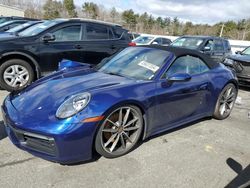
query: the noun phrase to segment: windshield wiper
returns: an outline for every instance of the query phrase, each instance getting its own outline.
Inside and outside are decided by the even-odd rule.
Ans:
[[[118,73],[110,72],[103,72],[110,75],[114,75],[122,77],[124,77],[124,76]]]

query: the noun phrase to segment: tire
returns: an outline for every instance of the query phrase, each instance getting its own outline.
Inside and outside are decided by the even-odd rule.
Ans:
[[[234,105],[237,95],[237,90],[234,84],[230,83],[226,85],[221,92],[217,100],[216,106],[215,109],[213,116],[216,119],[221,120],[225,119],[230,115]]]
[[[0,87],[7,90],[8,91],[15,91],[20,90],[24,88],[28,85],[31,84],[34,79],[34,72],[30,64],[23,60],[19,59],[12,59],[5,61],[0,67]]]
[[[119,157],[128,153],[135,148],[138,143],[140,139],[143,128],[143,119],[142,114],[139,108],[135,106],[128,105],[126,106],[122,106],[117,108],[107,115],[102,122],[95,139],[95,148],[98,153],[103,156],[107,158],[114,158]],[[119,120],[122,116],[121,121]]]

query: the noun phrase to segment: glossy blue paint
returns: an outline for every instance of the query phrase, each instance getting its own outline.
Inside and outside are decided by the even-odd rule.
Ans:
[[[82,63],[78,62],[65,59],[63,59],[60,63],[59,61],[58,70],[62,70],[66,68],[72,68],[79,67],[83,66],[90,67],[90,64]]]
[[[144,138],[207,116],[212,116],[219,93],[228,82],[233,82],[237,84],[235,75],[221,64],[207,72],[192,76],[191,79],[181,82],[170,82],[162,76],[176,58],[174,54],[170,54],[165,63],[158,72],[154,79],[150,80],[140,80],[108,74],[98,71],[87,66],[78,66],[74,63],[70,62],[66,62],[63,67],[57,72],[41,79],[37,81],[17,94],[11,93],[5,100],[3,106],[3,114],[9,137],[16,146],[33,154],[48,160],[56,161],[62,163],[69,163],[91,159],[92,155],[94,138],[100,122],[84,123],[85,118],[104,116],[113,109],[118,106],[125,104],[133,104],[139,106],[144,115],[146,124],[145,125]],[[56,146],[56,155],[52,156],[30,149],[18,141],[12,129],[16,129],[53,138]],[[91,99],[87,107],[77,114],[67,119],[58,119],[55,115],[58,108],[67,98],[75,94],[88,91],[91,95]],[[70,64],[77,66],[69,67]]]

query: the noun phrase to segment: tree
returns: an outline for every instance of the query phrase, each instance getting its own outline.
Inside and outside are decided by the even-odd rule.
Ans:
[[[110,17],[112,18],[112,22],[115,22],[116,17],[120,14],[116,11],[115,7],[113,7],[110,12]]]
[[[175,17],[172,23],[173,25],[173,35],[175,36],[179,35],[179,29],[180,23],[178,17]]]
[[[126,24],[128,25],[129,29],[131,29],[135,28],[137,23],[137,19],[138,15],[134,14],[134,12],[131,8],[130,10],[126,10],[122,13],[122,17]]]
[[[77,17],[77,12],[75,10],[76,6],[75,8],[74,1],[72,0],[64,0],[63,3],[64,8],[66,9],[68,16],[68,17],[72,18],[73,17]]]
[[[156,20],[157,25],[162,29],[166,27],[166,24],[162,17],[158,17]]]
[[[62,10],[62,3],[60,1],[48,0],[47,0],[44,6],[43,5],[44,13],[44,19],[54,19],[60,17],[60,13]]]
[[[94,19],[97,19],[99,13],[99,9],[98,5],[92,2],[85,2],[82,7],[83,11],[86,15],[86,17]]]
[[[26,9],[24,13],[24,16],[29,18],[42,19],[43,15],[41,11],[39,11],[36,9],[32,7],[27,9]]]
[[[148,27],[150,31],[151,31],[155,23],[154,17],[151,15],[150,14],[148,21]]]
[[[183,35],[192,34],[192,31],[191,31],[193,27],[193,26],[192,22],[186,22],[183,30],[183,34],[182,32]]]

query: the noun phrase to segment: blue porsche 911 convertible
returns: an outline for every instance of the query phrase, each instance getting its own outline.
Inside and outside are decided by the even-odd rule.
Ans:
[[[231,112],[238,93],[238,86],[236,76],[222,64],[215,62],[208,57],[196,51],[171,47],[141,46],[127,48],[111,58],[104,60],[94,68],[89,65],[82,65],[72,62],[62,67],[56,72],[35,82],[21,91],[12,93],[7,96],[3,104],[2,109],[6,129],[9,137],[16,146],[35,155],[45,159],[65,164],[92,159],[94,151],[107,158],[112,158],[122,156],[135,148],[139,141],[172,128],[209,116],[221,120],[227,118]]]

